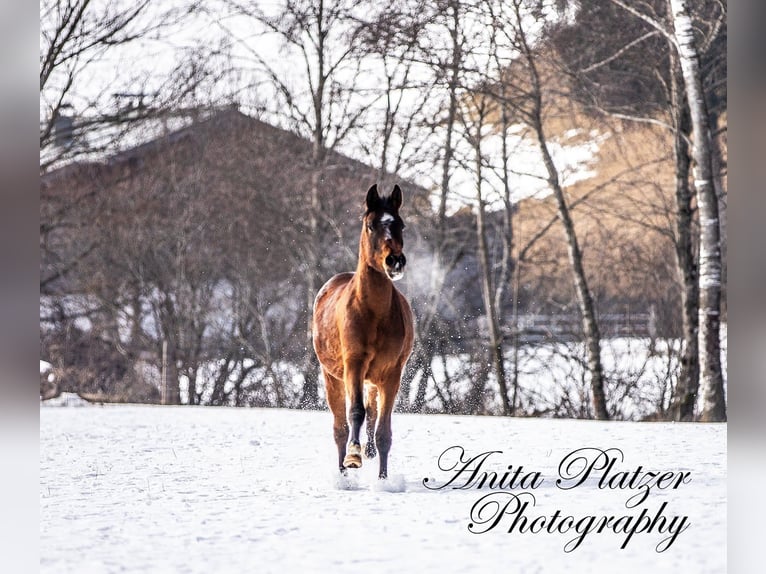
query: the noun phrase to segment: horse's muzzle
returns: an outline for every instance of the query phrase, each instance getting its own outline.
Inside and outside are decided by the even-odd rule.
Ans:
[[[395,281],[401,278],[403,274],[403,270],[406,264],[406,258],[403,253],[398,255],[390,254],[385,259],[387,273],[390,278]]]

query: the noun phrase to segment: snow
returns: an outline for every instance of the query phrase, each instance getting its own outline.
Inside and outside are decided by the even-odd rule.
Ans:
[[[46,361],[40,360],[40,370],[41,380],[43,375],[46,375],[45,378],[48,382],[52,382],[55,380],[55,376],[53,372],[53,365]]]
[[[724,572],[726,562],[726,425],[614,422],[393,414],[394,439],[387,481],[378,481],[376,459],[342,478],[337,471],[330,412],[248,409],[109,405],[84,408],[40,408],[40,523],[41,573],[138,571],[165,572],[425,572],[490,571],[535,572]],[[666,518],[687,516],[688,525],[664,552],[655,551],[669,533],[636,533],[621,550],[627,534],[610,530],[587,533],[576,550],[563,551],[578,532],[507,532],[513,516],[500,516],[499,526],[484,533],[499,502],[513,497],[536,501],[525,515],[550,517],[557,510],[576,518],[638,515],[643,508],[652,516],[663,507]],[[601,488],[594,475],[568,491],[556,486],[560,463],[572,452],[581,449],[620,449],[624,458],[612,471],[664,471],[690,479],[676,488],[657,480],[642,503],[630,508],[625,503],[642,490]],[[437,488],[455,477],[457,445],[472,457],[490,451],[483,471],[538,473],[541,481],[535,489],[523,481],[512,489]]]
[[[606,396],[612,418],[622,420],[640,420],[657,412],[659,406],[668,407],[679,369],[679,352],[681,341],[674,339],[654,339],[635,337],[602,338],[602,361],[606,378]],[[522,345],[519,350],[518,389],[517,405],[523,413],[544,412],[557,417],[573,416],[589,412],[591,401],[586,365],[586,350],[583,342],[569,341]],[[280,396],[275,389],[278,384],[281,388],[282,406],[296,406],[301,395],[304,382],[301,366],[287,361],[275,361],[268,366],[254,367],[252,359],[245,359],[242,364],[232,368],[224,389],[230,393],[241,376],[241,368],[249,370],[243,380],[243,388],[250,392],[258,388],[258,393],[250,393],[255,405],[279,405]],[[447,412],[449,400],[459,403],[467,399],[475,382],[477,364],[468,353],[434,357],[431,366],[433,376],[426,382],[425,407],[429,412]],[[211,399],[213,386],[225,361],[217,360],[199,364],[196,375],[196,393],[201,391],[203,404]],[[501,412],[501,401],[494,373],[490,372],[484,394],[484,405],[492,414]],[[725,389],[727,389],[727,334],[725,322],[721,327],[722,363]],[[156,366],[141,363],[143,380],[154,381],[159,385],[160,373]],[[414,403],[423,372],[419,370],[411,383],[409,400]],[[180,376],[182,403],[188,403],[188,377]],[[513,374],[513,351],[506,348],[506,373]],[[324,385],[319,384],[319,398],[324,401]],[[702,392],[698,398],[698,413],[702,406]],[[234,405],[233,393],[229,404]]]
[[[671,389],[676,381],[681,341],[674,339],[652,339],[637,337],[602,338],[601,357],[607,381],[606,388],[607,402],[614,417],[626,420],[639,420],[656,412],[659,404],[667,409],[671,396]],[[518,403],[523,412],[546,412],[566,414],[564,406],[571,412],[587,411],[591,400],[586,365],[586,350],[583,342],[547,342],[534,345],[522,345],[519,350]],[[466,397],[474,384],[473,364],[468,355],[452,355],[443,360],[440,356],[434,359],[431,366],[433,377],[427,382],[426,407],[437,412],[445,408],[433,381],[439,381],[443,391],[456,398]],[[484,403],[495,412],[501,412],[501,401],[495,377],[490,373]],[[721,327],[722,365],[726,390],[727,370],[727,326],[723,323]],[[512,350],[506,349],[506,373],[513,373]],[[418,375],[411,385],[410,402],[414,401],[420,379]],[[698,398],[698,413],[702,406],[702,392]]]
[[[47,408],[50,407],[81,407],[90,405],[90,403],[82,398],[77,393],[63,392],[56,397],[51,398],[41,402],[41,407]]]
[[[514,202],[531,197],[542,199],[552,193],[547,181],[548,177],[535,138],[529,135],[523,126],[508,134],[508,147],[513,166],[509,166],[509,184]],[[574,139],[576,130],[569,130],[560,138],[551,139],[548,143],[548,148],[558,171],[562,186],[567,187],[594,177],[596,173],[593,167],[600,146],[612,135],[608,132],[591,134],[589,141],[578,141]],[[455,142],[455,154],[464,159],[452,171],[450,186],[452,196],[448,200],[448,210],[453,213],[466,205],[476,206],[476,174],[474,169],[465,166],[473,165],[474,149],[467,141],[462,139]],[[482,143],[482,151],[489,162],[488,168],[483,172],[485,188],[483,192],[487,210],[494,211],[503,208],[502,157],[502,137],[488,127],[488,132]],[[428,177],[424,174],[420,183],[425,188],[438,187],[435,181],[425,181]],[[443,141],[444,135],[435,129],[433,140]],[[434,195],[434,205],[438,201]]]

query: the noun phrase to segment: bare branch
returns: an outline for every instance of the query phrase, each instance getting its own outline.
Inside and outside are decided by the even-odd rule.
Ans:
[[[657,19],[642,12],[633,7],[622,0],[610,0],[615,4],[621,7],[627,11],[645,22],[654,28],[668,40],[673,44],[677,46],[675,37],[672,32],[668,31]]]
[[[607,58],[593,64],[584,69],[578,70],[577,73],[584,74],[588,73],[613,61],[636,45],[652,37],[656,36],[659,32],[654,30],[653,32],[649,32],[632,41]]]

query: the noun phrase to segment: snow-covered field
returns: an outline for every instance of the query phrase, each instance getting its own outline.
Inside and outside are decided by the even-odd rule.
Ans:
[[[611,422],[394,414],[394,440],[388,481],[377,481],[377,459],[339,480],[329,412],[247,409],[131,406],[40,408],[40,571],[51,573],[78,572],[419,572],[726,572],[726,425]],[[613,455],[614,466],[594,472],[579,485],[584,463],[566,457],[576,450],[597,466]],[[469,471],[480,463],[458,464],[459,448],[465,460],[489,451],[472,481]],[[521,519],[515,505],[530,503],[520,512],[534,532],[518,532]],[[514,489],[506,486],[521,466]],[[494,488],[490,488],[491,471],[498,473]],[[477,488],[484,472],[489,472],[482,488]],[[574,478],[557,483],[560,473]],[[646,470],[672,474],[651,476]],[[509,465],[510,473],[497,489]]]

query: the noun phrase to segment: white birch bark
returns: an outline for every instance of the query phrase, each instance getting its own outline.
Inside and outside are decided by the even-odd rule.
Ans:
[[[721,363],[720,338],[721,260],[720,227],[717,196],[714,188],[710,139],[710,127],[705,103],[697,49],[693,32],[693,26],[686,0],[669,0],[672,11],[674,32],[692,120],[692,153],[694,160],[694,185],[696,189],[700,223],[699,304],[700,381],[703,401],[700,418],[704,421],[726,421],[726,410]]]

